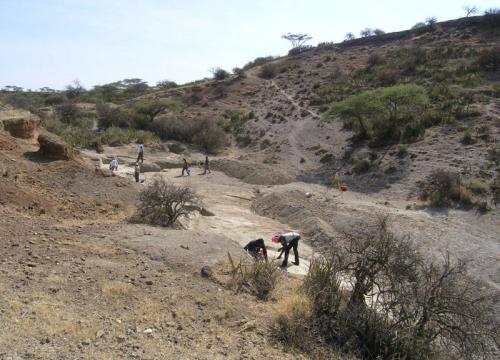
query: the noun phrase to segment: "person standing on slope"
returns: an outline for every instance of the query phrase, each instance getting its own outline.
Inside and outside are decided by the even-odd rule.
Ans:
[[[143,163],[144,159],[143,160],[144,154],[144,148],[143,144],[140,144],[138,151],[138,153],[137,162],[141,161],[141,165]]]
[[[116,171],[118,170],[118,161],[116,157],[110,162],[109,168],[112,172],[114,176],[115,172]]]
[[[205,175],[207,172],[208,170],[208,173],[211,173],[209,160],[207,155],[205,158],[204,167],[204,171],[203,175]]]
[[[293,264],[298,266],[299,262],[298,243],[300,239],[300,234],[295,232],[284,233],[279,235],[278,240],[281,243],[282,247],[279,251],[282,251],[276,259],[280,259],[284,252],[285,255],[283,262],[281,266],[283,267],[287,267],[290,249],[294,248],[293,249],[295,260]]]
[[[189,165],[186,159],[184,157],[183,159],[182,176],[184,176],[184,172],[186,172],[189,177],[190,174]]]

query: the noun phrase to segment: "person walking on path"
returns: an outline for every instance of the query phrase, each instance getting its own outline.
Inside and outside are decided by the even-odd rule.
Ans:
[[[134,168],[134,174],[136,182],[139,183],[140,179],[140,166],[139,162],[136,162]]]
[[[204,167],[204,172],[203,174],[204,176],[207,172],[211,174],[210,165],[209,160],[207,155],[205,158]]]
[[[138,153],[137,162],[141,161],[141,165],[143,163],[144,159],[144,148],[143,144],[140,144],[138,151]]]
[[[294,248],[293,249],[295,260],[293,264],[298,266],[299,262],[298,243],[300,239],[300,234],[293,232],[281,234],[279,236],[279,241],[283,247],[280,250],[281,252],[277,258],[280,259],[284,252],[285,255],[283,262],[281,266],[283,267],[287,267],[290,249]]]
[[[189,165],[186,159],[184,157],[183,159],[182,176],[184,176],[184,172],[186,172],[189,177],[190,173]]]

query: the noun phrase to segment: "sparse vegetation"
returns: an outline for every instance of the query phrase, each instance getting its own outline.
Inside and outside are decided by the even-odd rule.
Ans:
[[[453,205],[472,206],[478,204],[477,200],[473,195],[467,185],[467,183],[462,180],[459,174],[441,169],[439,169],[430,173],[424,181],[419,184],[420,188],[420,199],[422,200],[429,201],[430,206],[449,206]]]
[[[500,70],[500,47],[496,47],[484,50],[480,53],[478,58],[477,63],[480,68],[485,71],[495,71]]]
[[[251,293],[261,300],[268,300],[271,296],[278,282],[280,275],[280,271],[275,262],[269,262],[261,258],[248,260],[249,259],[240,260],[237,264],[228,252],[229,262],[231,266],[232,279],[230,285],[236,292],[246,291]]]
[[[166,226],[174,226],[180,217],[188,217],[194,211],[201,206],[201,202],[196,192],[191,188],[187,186],[179,186],[171,183],[165,179],[160,177],[156,177],[152,180],[151,184],[141,191],[136,219],[142,222],[152,224]]]
[[[293,305],[301,309],[297,312],[312,328],[292,322],[293,333],[299,332],[305,336],[305,346],[310,339],[309,333],[315,334],[332,347],[367,359],[384,358],[409,358],[420,359],[435,356],[458,356],[469,358],[479,354],[489,357],[489,347],[497,341],[498,332],[488,319],[493,313],[491,297],[485,296],[479,285],[467,277],[467,263],[446,253],[441,261],[426,261],[408,238],[397,236],[390,230],[387,218],[381,218],[374,224],[364,224],[349,232],[344,232],[338,246],[332,254],[314,261],[304,282],[305,301],[294,300]],[[276,326],[281,329],[286,320],[281,315]],[[282,336],[281,340],[286,342],[291,336]],[[291,345],[298,346],[292,340]]]

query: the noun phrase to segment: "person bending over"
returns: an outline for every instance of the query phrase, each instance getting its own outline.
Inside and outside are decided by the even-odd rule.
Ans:
[[[250,255],[256,259],[258,259],[260,255],[261,252],[267,262],[267,250],[263,239],[259,238],[261,239],[254,240],[249,242],[244,248]]]
[[[283,262],[281,266],[286,267],[288,263],[289,250],[293,248],[295,258],[294,265],[299,265],[298,243],[300,239],[300,234],[293,232],[285,233],[279,235],[279,241],[282,246],[278,251],[281,251],[277,259],[280,259],[284,252],[285,255]]]

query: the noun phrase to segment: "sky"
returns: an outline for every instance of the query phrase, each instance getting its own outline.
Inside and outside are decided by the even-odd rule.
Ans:
[[[153,85],[161,79],[183,83],[211,76],[210,69],[220,67],[230,70],[260,56],[285,55],[291,46],[281,35],[287,33],[306,33],[312,36],[311,45],[326,41],[340,42],[348,31],[357,34],[365,27],[379,28],[387,32],[404,30],[431,16],[443,21],[464,16],[463,6],[473,4],[482,10],[500,6],[500,0],[471,1],[449,0],[347,0],[343,1],[333,0],[143,0],[0,0],[0,88],[11,85],[32,89],[47,87],[62,89],[74,80],[79,80],[86,88],[127,78],[141,78]]]

